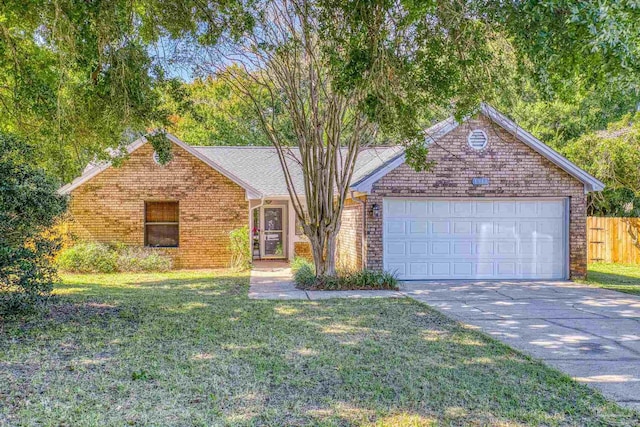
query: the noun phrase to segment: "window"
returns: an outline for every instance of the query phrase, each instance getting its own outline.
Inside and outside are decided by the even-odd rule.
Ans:
[[[178,247],[179,243],[179,206],[178,202],[145,202],[145,246],[154,247]]]
[[[486,147],[488,140],[486,133],[482,129],[477,129],[470,132],[468,136],[468,143],[470,147],[476,150],[480,150]]]

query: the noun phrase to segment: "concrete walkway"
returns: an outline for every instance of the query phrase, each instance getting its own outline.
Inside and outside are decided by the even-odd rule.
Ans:
[[[399,291],[303,291],[295,288],[288,265],[284,263],[261,262],[252,270],[249,297],[256,299],[296,299],[313,300],[333,298],[396,297],[407,296],[427,304],[455,319],[480,330],[516,349],[537,358],[582,382],[598,389],[607,397],[624,406],[640,409],[640,297],[581,285],[570,282],[461,282],[405,282]]]

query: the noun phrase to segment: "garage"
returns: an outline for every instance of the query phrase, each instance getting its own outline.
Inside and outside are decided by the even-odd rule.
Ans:
[[[383,198],[383,266],[385,270],[395,271],[401,280],[492,279],[563,279],[568,277],[568,241],[567,218],[568,202],[567,198],[545,199],[490,199],[486,198],[446,199],[412,198]]]

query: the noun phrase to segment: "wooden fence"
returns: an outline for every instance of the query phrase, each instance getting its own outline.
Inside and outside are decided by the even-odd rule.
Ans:
[[[598,262],[613,263],[636,264],[640,264],[640,218],[596,217],[587,217],[588,263]]]

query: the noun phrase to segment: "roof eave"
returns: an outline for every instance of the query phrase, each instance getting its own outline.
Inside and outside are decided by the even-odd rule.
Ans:
[[[390,172],[400,166],[405,162],[405,156],[404,151],[399,154],[382,165],[372,172],[351,185],[350,190],[366,194],[370,194],[373,184]]]

